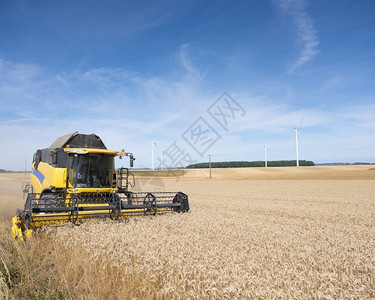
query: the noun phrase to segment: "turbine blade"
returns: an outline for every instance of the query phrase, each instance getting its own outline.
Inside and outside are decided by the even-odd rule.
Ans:
[[[300,128],[304,119],[304,117],[303,117],[299,125],[298,130]]]

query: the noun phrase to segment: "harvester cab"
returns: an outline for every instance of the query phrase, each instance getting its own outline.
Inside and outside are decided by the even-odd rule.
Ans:
[[[134,175],[126,168],[121,168],[116,171],[113,158],[126,156],[130,158],[131,168],[135,159],[131,152],[108,150],[100,138],[96,134],[87,135],[76,132],[59,138],[48,148],[37,150],[34,156],[32,165],[31,184],[23,190],[27,192],[24,209],[18,209],[16,215],[12,220],[12,234],[14,238],[23,240],[29,237],[34,229],[44,226],[70,222],[77,224],[83,221],[101,218],[110,218],[114,220],[119,220],[131,215],[154,215],[168,211],[181,212],[187,212],[189,208],[188,196],[181,192],[133,192],[128,189],[135,186]]]

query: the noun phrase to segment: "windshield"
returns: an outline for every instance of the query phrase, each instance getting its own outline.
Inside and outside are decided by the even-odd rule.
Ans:
[[[78,154],[70,156],[69,161],[69,181],[72,186],[78,188],[108,188],[112,187],[113,165],[114,160],[112,156],[100,154],[93,154],[77,155]]]

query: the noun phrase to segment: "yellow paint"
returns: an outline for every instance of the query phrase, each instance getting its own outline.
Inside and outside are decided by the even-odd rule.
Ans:
[[[22,219],[16,216],[12,218],[12,225],[11,232],[13,237],[17,240],[24,241],[31,237],[34,229],[39,228],[45,226],[51,226],[70,222],[70,213],[62,213],[58,214],[33,214],[30,223],[29,228],[25,225]],[[110,218],[108,210],[100,210],[102,211],[79,212],[76,223],[80,223],[84,221],[93,221],[99,218]],[[119,216],[119,220],[123,220],[132,215],[144,215],[144,209],[135,209],[133,210],[122,210]],[[156,213],[162,213],[167,211],[169,209],[164,208],[160,209],[157,209]]]
[[[49,226],[64,223],[71,222],[70,218],[71,214],[69,211],[65,213],[47,213],[33,214],[28,228],[22,218],[17,216],[12,218],[12,226],[11,231],[12,235],[15,239],[23,241],[30,237],[34,229],[44,226]],[[35,175],[31,174],[31,183],[35,193],[41,193],[46,189],[53,187],[57,189],[66,189],[66,183],[67,168],[56,168],[49,164],[41,161],[38,166],[37,171],[44,175],[44,179],[41,183]],[[69,181],[65,203],[67,208],[71,203],[71,194],[90,193],[117,193],[118,189],[115,185],[115,180],[112,188],[74,188]],[[99,149],[83,148],[70,148],[66,147],[64,151],[71,154],[75,153],[81,155],[90,153],[97,154],[103,154],[113,156],[124,156],[128,154],[124,151],[116,151]],[[93,220],[97,218],[110,218],[110,210],[101,210],[99,211],[91,211],[79,212],[76,222]],[[145,209],[134,209],[132,210],[122,210],[119,216],[119,220],[124,219],[131,215],[144,215]],[[108,206],[108,203],[99,203],[95,204],[90,203],[86,204],[78,204],[82,207],[93,206]],[[166,212],[167,208],[156,209],[156,213]],[[71,168],[69,171],[70,178],[73,178],[73,171]],[[35,162],[32,167],[35,171]]]
[[[85,154],[91,153],[94,154],[101,154],[115,156],[126,156],[126,152],[122,151],[123,152],[111,150],[98,149],[92,148],[64,148],[64,151],[68,153]]]
[[[30,237],[33,231],[32,229],[27,228],[22,219],[18,217],[13,217],[12,220],[12,226],[11,231],[13,238],[15,238],[17,240],[23,241]]]
[[[51,185],[57,188],[62,188],[61,189],[66,187],[66,168],[55,168],[47,163],[45,162],[40,162],[37,169],[40,173],[42,173],[45,178],[44,179],[42,183],[42,185],[39,180],[35,175],[31,174],[31,184],[34,188],[35,193],[40,193],[45,189],[50,187]],[[34,163],[33,165],[33,170],[34,168]]]

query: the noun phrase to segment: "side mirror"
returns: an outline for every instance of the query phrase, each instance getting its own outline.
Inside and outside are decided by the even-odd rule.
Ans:
[[[130,167],[133,167],[135,158],[134,158],[132,154],[130,154]]]

